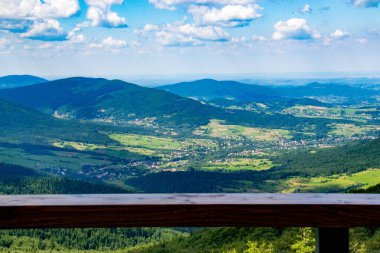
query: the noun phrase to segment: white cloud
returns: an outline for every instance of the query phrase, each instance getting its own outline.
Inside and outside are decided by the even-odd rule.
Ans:
[[[10,42],[8,39],[4,38],[0,38],[0,47],[3,47],[9,44]]]
[[[378,7],[380,3],[380,0],[353,0],[353,3],[356,7],[371,8],[371,7],[374,8]]]
[[[161,28],[157,25],[151,24],[147,24],[141,29],[135,29],[134,32],[136,34],[143,37],[144,36],[145,36],[150,32],[159,30]]]
[[[330,37],[337,39],[340,39],[348,37],[352,35],[349,31],[340,29],[336,29],[333,33],[330,34]]]
[[[361,38],[357,40],[361,45],[363,45],[367,43],[369,41],[365,38]]]
[[[86,37],[82,34],[78,34],[78,32],[81,32],[83,28],[85,28],[89,26],[91,24],[88,22],[81,22],[83,23],[76,24],[76,25],[68,34],[68,38],[70,42],[77,43],[81,43],[85,41],[86,39]]]
[[[259,35],[253,35],[252,38],[253,41],[264,41],[267,39],[263,36]]]
[[[286,39],[295,40],[305,40],[316,39],[320,38],[320,34],[314,29],[310,27],[305,19],[293,18],[286,21],[281,21],[277,22],[274,26],[275,31],[271,37],[275,40],[288,40]]]
[[[123,0],[86,0],[88,7],[87,14],[87,18],[91,20],[91,25],[94,26],[111,27],[116,28],[127,27],[126,21],[124,17],[120,17],[116,12],[111,11],[111,6],[115,4],[123,4]]]
[[[57,20],[52,19],[49,19],[45,20],[41,20],[32,22],[34,23],[30,26],[29,30],[24,33],[21,34],[21,37],[23,37],[31,39],[47,41],[60,41],[65,40],[67,39],[67,35],[63,30],[60,24]]]
[[[119,49],[127,47],[128,45],[126,41],[112,38],[113,37],[109,36],[101,41],[100,43],[92,43],[88,46],[91,48],[97,48],[114,49]]]
[[[52,43],[44,43],[40,45],[36,48],[44,50],[45,49],[50,49],[54,46],[53,45]]]
[[[229,40],[229,36],[222,28],[214,26],[198,26],[190,24],[176,23],[172,24],[167,24],[161,28],[155,34],[157,42],[163,46],[192,46],[201,45],[205,42],[225,42]]]
[[[175,10],[176,6],[183,5],[194,5],[192,4],[201,5],[245,5],[255,3],[255,0],[149,0],[149,2],[155,6],[157,8],[162,9]]]
[[[306,5],[302,8],[302,12],[305,13],[311,13],[312,12],[312,8],[311,8],[310,4],[304,4]]]
[[[86,41],[86,37],[82,34],[73,34],[71,35],[69,34],[68,38],[70,42],[75,43],[81,43],[85,41]]]
[[[41,19],[62,18],[66,18],[71,16],[75,14],[80,10],[78,0],[43,0],[45,1],[37,0],[0,0],[0,18],[5,19]]]
[[[146,32],[155,31],[159,29],[159,26],[157,25],[151,24],[147,24],[143,27],[143,31]]]
[[[197,23],[204,24],[216,25],[229,26],[244,26],[249,24],[253,19],[261,17],[261,14],[258,14],[257,11],[262,9],[259,5],[255,4],[249,4],[247,5],[226,5],[220,8],[213,7],[207,6],[193,5],[189,7],[188,11],[194,18]]]

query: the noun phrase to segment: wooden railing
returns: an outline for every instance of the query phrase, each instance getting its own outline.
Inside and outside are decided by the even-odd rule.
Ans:
[[[0,228],[4,229],[21,228],[64,228],[101,227],[314,227],[318,229],[317,236],[317,252],[323,253],[330,252],[336,253],[343,252],[348,252],[348,228],[357,227],[380,227],[380,195],[376,194],[126,194],[110,195],[10,195],[0,196]]]

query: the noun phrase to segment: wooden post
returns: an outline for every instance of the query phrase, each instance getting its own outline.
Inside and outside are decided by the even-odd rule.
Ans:
[[[345,228],[319,228],[317,229],[316,238],[316,252],[319,253],[349,253],[349,229]]]

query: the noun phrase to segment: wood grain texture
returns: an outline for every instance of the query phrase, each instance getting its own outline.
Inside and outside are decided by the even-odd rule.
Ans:
[[[48,195],[0,196],[0,228],[57,228],[80,227],[144,227],[203,226],[212,227],[217,226],[250,227],[304,227],[304,226],[333,228],[358,227],[364,226],[371,227],[380,227],[380,195],[374,194],[128,194],[124,195]]]

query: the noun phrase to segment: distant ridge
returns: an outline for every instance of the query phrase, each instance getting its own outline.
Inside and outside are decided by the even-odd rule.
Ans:
[[[47,80],[43,78],[31,75],[9,75],[1,77],[0,78],[0,89],[13,88],[31,85],[40,83],[47,82]]]
[[[259,100],[275,98],[277,95],[273,93],[273,88],[257,85],[251,85],[238,82],[234,81],[219,81],[211,79],[202,79],[197,81],[187,82],[183,82],[175,84],[169,85],[159,86],[158,89],[164,90],[181,96],[190,97],[205,100],[210,100],[218,98],[231,98],[241,100]]]
[[[223,99],[233,99],[243,101],[252,101],[261,102],[275,99],[277,100],[285,97],[290,98],[301,98],[319,96],[332,96],[358,98],[363,97],[373,97],[378,91],[346,85],[336,84],[330,84],[312,83],[302,86],[293,86],[271,87],[259,85],[254,85],[231,81],[218,81],[211,79],[202,79],[196,81],[188,82],[184,82],[168,85],[160,86],[156,88],[163,90],[182,96],[204,100]]]

